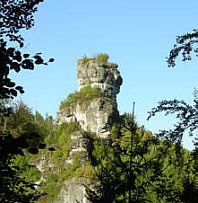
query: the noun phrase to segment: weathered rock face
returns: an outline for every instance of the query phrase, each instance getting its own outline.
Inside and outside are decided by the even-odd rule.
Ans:
[[[83,130],[88,131],[94,132],[99,137],[103,138],[107,138],[110,133],[111,126],[113,121],[118,114],[116,96],[119,93],[122,82],[122,77],[121,79],[120,73],[117,69],[118,65],[111,63],[99,63],[94,60],[90,60],[84,63],[83,59],[80,60],[78,60],[77,67],[77,78],[79,87],[78,90],[79,91],[86,86],[97,87],[101,89],[101,98],[96,98],[90,101],[79,103],[75,106],[70,106],[60,111],[57,115],[57,124],[62,124],[60,123],[66,122],[77,121],[80,125]]]
[[[67,166],[73,163],[73,157],[78,156],[78,157],[80,161],[81,166],[83,166],[89,158],[89,152],[91,151],[92,145],[92,140],[91,140],[86,132],[77,131],[71,135],[71,147],[70,151],[69,156],[65,163],[65,169],[67,169]]]
[[[102,92],[104,97],[112,98],[116,98],[116,95],[119,93],[121,84],[122,84],[122,79],[120,75],[120,73],[117,69],[119,65],[112,63],[101,63],[97,62],[94,60],[90,60],[85,63],[87,64],[84,64],[83,59],[79,60],[78,59],[77,68],[77,78],[79,87],[78,90],[79,90],[85,86],[89,85],[92,87],[98,87],[100,88]]]
[[[60,124],[64,122],[68,122],[69,123],[73,121],[78,121],[78,122],[83,130],[88,131],[95,132],[98,137],[103,138],[107,138],[110,133],[110,131],[112,124],[113,119],[118,115],[117,107],[115,102],[113,101],[101,98],[97,98],[93,100],[87,103],[87,102],[83,103],[79,103],[74,107],[68,107],[58,113],[57,119],[57,123]]]
[[[84,178],[73,178],[72,180],[68,181],[66,181],[64,187],[61,191],[59,196],[59,200],[53,202],[56,203],[77,203],[75,202],[84,203],[91,203],[86,197],[86,191],[84,186],[82,185],[92,186],[93,182],[88,179]]]
[[[117,108],[116,95],[119,93],[122,80],[120,73],[117,69],[118,65],[111,63],[100,63],[95,60],[90,59],[86,60],[82,59],[78,60],[77,67],[77,78],[79,87],[78,91],[87,86],[94,88],[98,88],[101,90],[99,96],[88,99],[80,99],[69,105],[65,105],[60,111],[57,115],[56,120],[57,124],[61,124],[65,122],[69,123],[74,122],[78,122],[80,129],[75,132],[71,135],[71,147],[69,155],[65,161],[64,168],[66,171],[73,162],[73,158],[78,157],[82,166],[87,164],[86,163],[89,159],[89,154],[93,146],[92,140],[87,132],[91,132],[95,133],[97,137],[102,138],[108,139],[113,122],[119,115]],[[90,203],[87,198],[84,184],[85,185],[90,185],[91,189],[97,183],[92,181],[88,178],[78,178],[74,177],[73,179],[66,181],[59,195],[59,199],[54,203],[74,203],[78,202],[83,203]]]

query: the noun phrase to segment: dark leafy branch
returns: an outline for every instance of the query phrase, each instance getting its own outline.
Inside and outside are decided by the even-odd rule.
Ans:
[[[172,130],[161,130],[157,135],[157,136],[162,137],[169,140],[174,143],[181,142],[182,139],[185,131],[189,129],[189,136],[192,136],[194,132],[198,125],[197,108],[198,101],[194,99],[195,104],[196,105],[192,106],[183,101],[175,100],[164,100],[160,102],[158,106],[153,108],[149,113],[148,120],[155,115],[160,112],[164,112],[166,116],[170,114],[176,114],[176,118],[178,118],[178,123],[174,125],[174,129]]]
[[[24,46],[24,41],[23,37],[19,33],[21,29],[29,29],[34,25],[34,21],[33,14],[37,11],[37,7],[39,3],[43,2],[45,0],[0,0],[0,60],[0,98],[12,98],[17,96],[17,92],[24,93],[23,87],[17,85],[10,79],[9,74],[13,69],[17,73],[21,71],[21,69],[26,69],[33,70],[36,65],[46,65],[51,62],[55,60],[51,58],[46,63],[42,57],[41,58],[41,53],[37,53],[32,56],[28,53],[23,53],[19,50]],[[16,42],[19,46],[19,48],[11,47],[8,46],[8,41]]]
[[[55,60],[51,58],[46,62],[42,57],[40,52],[33,55],[26,53],[22,53],[21,49],[24,45],[24,40],[20,32],[23,28],[27,30],[34,26],[34,14],[37,10],[38,4],[45,0],[0,0],[0,120],[2,125],[4,117],[9,117],[13,110],[2,103],[7,99],[11,99],[15,97],[20,93],[24,93],[23,87],[18,85],[10,79],[10,74],[12,70],[18,73],[23,69],[33,70],[36,65],[46,65]],[[16,155],[23,155],[23,150],[25,149],[31,153],[34,154],[38,153],[38,149],[45,149],[45,144],[41,143],[38,146],[30,147],[28,140],[41,136],[33,132],[29,139],[25,135],[21,135],[17,138],[14,137],[9,130],[5,131],[3,126],[0,126],[0,197],[0,202],[31,202],[38,198],[38,193],[35,193],[35,185],[26,181],[18,176],[18,168],[13,168],[11,165]],[[15,47],[10,46],[10,40],[13,45]],[[48,150],[55,150],[52,148]]]
[[[183,59],[181,60],[186,61],[188,61],[192,59],[192,55],[193,51],[196,55],[197,58],[198,56],[198,29],[194,29],[192,33],[188,33],[177,37],[176,39],[176,43],[169,53],[169,55],[167,58],[167,62],[169,67],[174,67],[176,64],[176,59],[179,55],[181,52]]]
[[[17,41],[20,45],[20,47],[23,47],[23,37],[18,32],[22,29],[29,29],[34,26],[34,21],[33,14],[37,11],[37,7],[39,3],[43,2],[45,0],[1,0],[0,3],[1,12],[0,13],[0,38],[7,36],[11,41]]]
[[[51,58],[48,62],[44,62],[39,52],[32,57],[30,56],[31,55],[26,53],[22,55],[21,51],[13,47],[7,47],[7,42],[2,39],[0,39],[0,53],[1,57],[0,64],[1,69],[0,70],[0,98],[12,98],[16,96],[17,96],[17,92],[24,93],[23,87],[19,86],[18,86],[9,78],[10,71],[14,71],[17,73],[21,71],[22,69],[26,69],[33,70],[36,64],[37,65],[47,65],[50,61],[51,63],[55,60]]]

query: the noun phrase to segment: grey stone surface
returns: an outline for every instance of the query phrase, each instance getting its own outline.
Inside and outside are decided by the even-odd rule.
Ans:
[[[77,61],[77,78],[79,87],[78,90],[88,85],[92,87],[96,87],[100,88],[102,93],[101,98],[97,98],[83,103],[78,103],[75,107],[71,106],[63,109],[59,112],[58,111],[56,121],[58,125],[64,122],[78,121],[80,125],[83,130],[88,131],[94,132],[98,137],[103,138],[108,138],[113,121],[118,114],[116,96],[119,93],[122,82],[122,78],[119,71],[117,69],[118,65],[111,63],[99,63],[93,60],[89,60],[85,65],[82,59]]]
[[[97,98],[81,103],[77,102],[75,106],[70,106],[63,109],[57,113],[56,123],[59,125],[65,122],[69,123],[75,121],[77,121],[82,129],[82,130],[77,131],[71,135],[71,148],[70,153],[68,158],[65,162],[65,171],[68,165],[72,164],[72,159],[73,155],[79,155],[81,160],[82,166],[88,160],[88,156],[90,144],[90,140],[85,132],[92,132],[96,134],[99,138],[105,138],[105,139],[109,137],[113,121],[119,114],[117,108],[116,97],[120,90],[120,87],[122,83],[122,78],[119,71],[117,69],[119,65],[112,63],[99,63],[94,60],[88,60],[85,64],[82,59],[77,61],[77,68],[78,92],[82,88],[88,85],[92,87],[97,87],[101,89],[101,97]],[[59,196],[59,200],[54,201],[54,203],[90,203],[87,199],[84,184],[90,184],[91,180],[84,178],[73,178],[72,180],[65,182],[64,186],[61,191]]]
[[[86,132],[78,131],[77,131],[71,135],[71,147],[70,151],[69,156],[65,163],[65,168],[66,170],[67,166],[73,163],[72,160],[72,159],[74,156],[78,156],[80,161],[81,166],[83,166],[89,158],[89,151],[90,151],[92,147],[92,143]]]
[[[120,73],[117,69],[119,65],[112,63],[101,63],[97,62],[94,60],[90,60],[85,64],[83,63],[83,59],[79,59],[77,63],[77,70],[78,90],[79,90],[85,86],[89,85],[92,87],[99,87],[102,91],[104,96],[107,97],[111,98],[116,97],[120,90],[120,87],[122,83],[122,76],[121,78]]]
[[[64,109],[57,114],[57,123],[60,124],[64,122],[68,123],[74,121],[78,121],[81,127],[84,131],[88,131],[96,133],[97,136],[101,138],[106,138],[109,136],[112,123],[113,119],[118,115],[117,107],[116,103],[110,100],[106,100],[106,101],[100,98],[95,98],[97,99],[93,99],[88,105],[87,103],[83,104],[78,103],[75,108],[71,107],[66,107],[68,108]]]
[[[83,178],[73,178],[72,180],[68,181],[66,181],[63,189],[61,191],[58,200],[54,201],[54,203],[91,203],[88,199],[87,200],[85,186],[82,185],[91,185],[91,181],[89,179]]]

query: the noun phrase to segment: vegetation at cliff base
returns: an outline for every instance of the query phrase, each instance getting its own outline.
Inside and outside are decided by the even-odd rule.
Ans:
[[[195,162],[192,153],[177,146],[166,140],[160,140],[153,136],[151,132],[145,131],[144,127],[139,127],[130,114],[126,114],[120,117],[120,121],[115,124],[113,129],[111,142],[107,144],[101,140],[96,140],[94,144],[94,149],[93,154],[95,161],[94,169],[95,169],[97,180],[101,183],[92,190],[87,186],[87,191],[88,197],[91,202],[137,202],[188,202],[196,202],[198,193],[198,177],[196,173]],[[189,190],[191,187],[191,193]]]
[[[1,113],[0,116],[0,152],[1,156],[0,161],[0,178],[1,182],[0,189],[1,192],[0,199],[1,202],[31,202],[39,198],[43,194],[34,188],[36,187],[35,183],[40,180],[41,176],[41,172],[34,166],[36,165],[30,163],[30,160],[38,154],[40,150],[42,151],[45,146],[43,142],[46,137],[49,136],[52,130],[52,121],[51,117],[46,117],[45,119],[37,112],[33,114],[30,108],[21,101],[16,103],[9,104],[8,101],[1,101],[1,109],[9,109],[9,114]]]

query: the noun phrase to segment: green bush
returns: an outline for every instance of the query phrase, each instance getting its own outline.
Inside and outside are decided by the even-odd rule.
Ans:
[[[108,54],[104,53],[99,53],[96,58],[96,61],[99,62],[104,63],[108,62],[109,56]]]
[[[20,168],[20,171],[18,171],[19,175],[21,178],[25,178],[26,181],[34,182],[38,181],[41,177],[41,172],[34,166],[29,165],[28,161],[30,160],[30,155],[29,157],[27,153],[26,152],[25,156],[19,156],[21,155],[16,156],[16,158],[13,163],[13,164],[11,165],[16,166]]]
[[[86,101],[89,101],[95,98],[99,98],[101,95],[101,90],[99,88],[93,87],[92,88],[89,84],[89,86],[86,86],[83,88],[78,92],[73,93],[68,96],[66,100],[62,101],[60,106],[60,110],[64,109],[66,107],[70,106],[74,106],[78,103],[82,103]]]
[[[86,67],[88,67],[88,62],[91,60],[96,60],[96,58],[95,57],[91,58],[87,58],[85,55],[82,60],[82,64]]]
[[[109,55],[106,53],[100,53],[95,56],[96,57],[89,58],[85,55],[82,59],[82,64],[86,67],[88,67],[88,62],[92,60],[103,63],[107,63],[109,58]]]
[[[53,173],[52,173],[48,175],[45,186],[46,186],[47,194],[48,194],[47,199],[47,201],[45,202],[52,203],[55,198],[57,198],[59,193],[60,193],[61,187],[63,185],[59,184],[58,179],[58,175]]]

